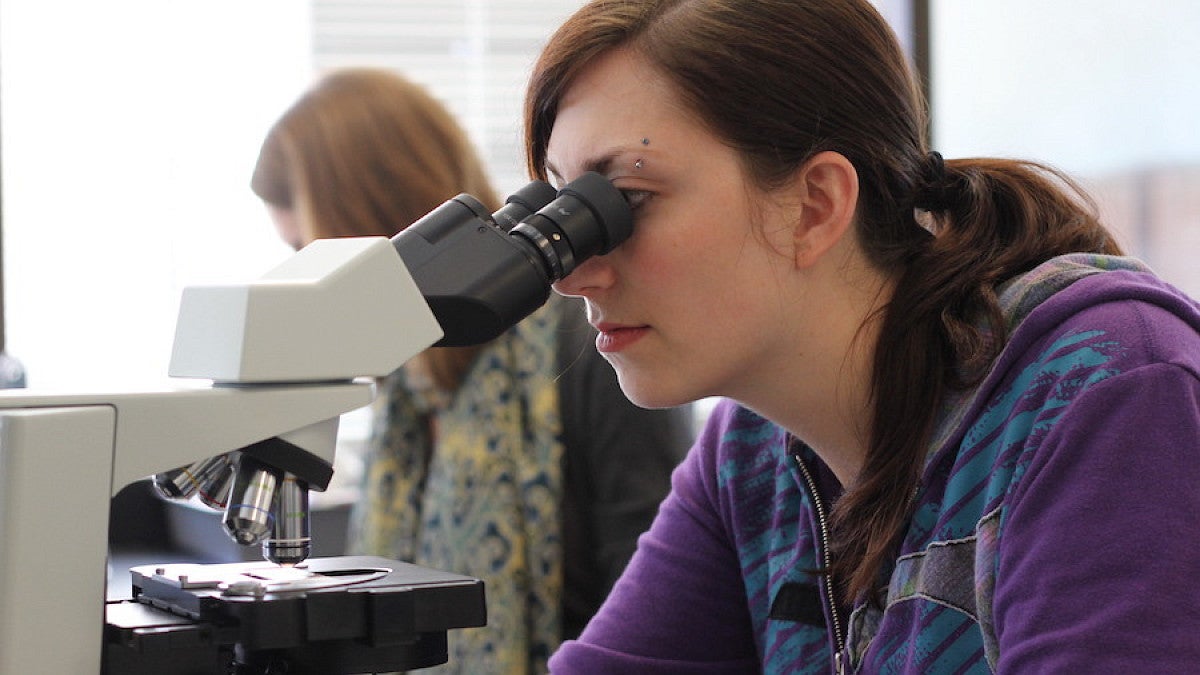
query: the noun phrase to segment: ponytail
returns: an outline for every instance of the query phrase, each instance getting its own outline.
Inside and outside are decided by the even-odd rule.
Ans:
[[[1008,330],[998,302],[998,286],[1052,257],[1077,251],[1121,255],[1120,247],[1098,220],[1094,204],[1081,188],[1063,173],[1036,163],[997,159],[967,159],[944,162],[932,152],[919,171],[919,189],[899,217],[929,230],[906,258],[895,293],[884,312],[873,365],[873,407],[872,436],[865,463],[856,482],[834,508],[833,577],[843,580],[848,597],[871,596],[906,528],[940,404],[948,393],[979,383],[1004,345]],[[926,212],[913,217],[913,209]]]

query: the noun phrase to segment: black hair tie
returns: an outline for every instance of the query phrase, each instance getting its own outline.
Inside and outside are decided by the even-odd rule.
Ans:
[[[938,151],[929,151],[922,160],[919,168],[918,183],[914,200],[914,208],[930,211],[946,211],[950,205],[950,193],[944,159]]]
[[[922,170],[922,174],[927,184],[931,185],[941,183],[945,177],[945,165],[943,157],[938,151],[931,151],[923,157]]]

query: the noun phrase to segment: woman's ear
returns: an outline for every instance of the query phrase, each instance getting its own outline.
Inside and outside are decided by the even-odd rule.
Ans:
[[[854,219],[858,195],[858,178],[856,169],[844,155],[826,150],[812,157],[797,170],[792,183],[793,194],[800,196],[798,217],[793,229],[794,261],[797,268],[806,268],[816,263],[849,231]]]

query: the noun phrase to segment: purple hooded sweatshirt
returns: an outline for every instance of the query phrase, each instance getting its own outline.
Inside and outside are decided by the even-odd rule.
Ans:
[[[835,606],[825,575],[827,520],[837,483],[812,451],[773,423],[730,401],[719,404],[697,444],[673,475],[673,489],[609,599],[578,640],[565,643],[549,663],[556,674],[896,673],[1200,673],[1200,306],[1131,259],[1078,254],[1056,258],[1006,285],[1001,295],[1011,339],[982,384],[944,404],[916,494],[913,514],[894,563],[881,578],[882,610],[872,605]]]

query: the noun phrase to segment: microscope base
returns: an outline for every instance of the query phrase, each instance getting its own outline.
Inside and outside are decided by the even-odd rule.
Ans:
[[[132,568],[133,599],[106,603],[103,675],[262,675],[285,672],[291,675],[341,675],[419,669],[447,662],[446,630],[486,625],[483,581],[381,558],[369,557],[312,558],[294,570],[263,562],[210,565],[167,565]]]

